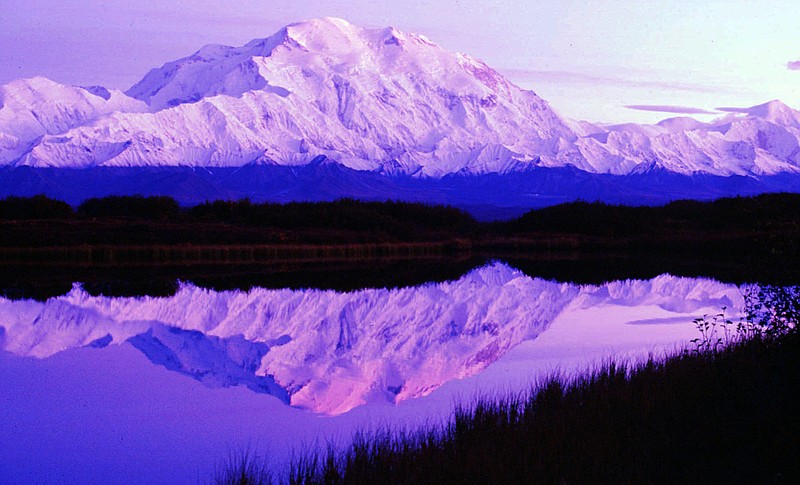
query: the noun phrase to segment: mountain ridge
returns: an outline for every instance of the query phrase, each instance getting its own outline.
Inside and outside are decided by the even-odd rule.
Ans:
[[[537,93],[517,87],[479,59],[442,49],[424,36],[404,33],[394,28],[362,29],[341,19],[323,18],[292,24],[263,39],[256,39],[240,47],[206,45],[193,54],[151,70],[125,93],[96,86],[87,88],[63,86],[43,78],[15,81],[0,88],[0,166],[66,169],[172,167],[211,169],[253,166],[305,166],[323,158],[348,170],[387,176],[441,179],[454,176],[505,175],[571,167],[591,175],[636,176],[662,171],[691,177],[702,175],[721,177],[741,176],[759,180],[781,174],[800,174],[800,113],[778,100],[747,108],[719,108],[724,115],[708,124],[686,117],[669,118],[655,125],[602,125],[563,119]]]

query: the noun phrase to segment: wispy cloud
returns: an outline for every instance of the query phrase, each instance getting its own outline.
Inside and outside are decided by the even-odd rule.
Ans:
[[[620,77],[609,75],[599,75],[566,71],[554,71],[519,69],[498,69],[514,82],[538,82],[561,83],[592,84],[598,84],[637,88],[680,91],[700,93],[713,93],[732,92],[729,87],[710,84],[700,84],[676,81],[652,79],[639,79]]]
[[[800,60],[794,60],[796,61],[791,61],[787,62],[787,69],[792,70],[800,70]]]
[[[750,112],[752,108],[732,107],[717,107],[716,110],[721,112],[732,113],[748,113]]]
[[[658,112],[677,114],[717,114],[714,112],[699,108],[669,105],[626,105],[625,108],[634,110]]]

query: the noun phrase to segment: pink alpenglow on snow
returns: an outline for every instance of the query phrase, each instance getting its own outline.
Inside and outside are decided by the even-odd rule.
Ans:
[[[113,298],[89,296],[78,287],[65,296],[42,302],[0,300],[4,352],[0,356],[1,371],[0,442],[15,443],[0,450],[0,473],[12,483],[101,483],[111,475],[124,482],[195,483],[209,476],[214,466],[232,450],[250,449],[283,464],[293,449],[329,439],[346,440],[355,429],[385,425],[419,425],[448,417],[454,403],[481,394],[522,390],[552,370],[575,373],[608,357],[635,358],[676,349],[695,336],[694,317],[742,306],[740,289],[708,280],[661,276],[649,281],[626,281],[597,286],[576,286],[531,278],[499,263],[468,273],[458,281],[390,290],[335,291],[263,290],[216,292],[185,285],[174,297]]]
[[[705,123],[606,126],[561,118],[538,94],[515,85],[485,63],[468,55],[447,51],[421,35],[405,33],[393,28],[365,29],[336,18],[323,18],[289,25],[273,35],[238,47],[207,45],[190,56],[167,63],[151,71],[124,94],[119,91],[65,86],[40,78],[16,81],[0,88],[0,165],[75,168],[112,167],[238,167],[251,164],[295,166],[308,164],[322,155],[349,168],[382,174],[437,178],[452,174],[475,175],[523,171],[537,167],[573,167],[587,172],[620,175],[639,173],[654,168],[685,175],[750,176],[800,172],[798,121],[800,113],[779,102],[767,111],[755,107]],[[633,108],[695,114],[706,111],[663,105],[629,105]]]
[[[477,374],[521,342],[537,338],[566,307],[577,302],[592,308],[610,301],[625,301],[627,306],[653,305],[682,316],[704,306],[733,307],[738,303],[738,289],[709,281],[662,276],[653,280],[610,283],[602,287],[578,286],[531,278],[500,263],[475,270],[454,282],[389,290],[368,289],[350,293],[314,290],[264,290],[214,292],[185,284],[175,296],[164,298],[122,298],[92,297],[78,287],[65,296],[43,302],[0,300],[0,313],[4,320],[4,351],[43,359],[72,348],[109,346],[127,342],[142,352],[154,363],[196,379],[211,387],[242,386],[312,411],[337,415],[369,402],[399,402],[424,396],[449,381]]]

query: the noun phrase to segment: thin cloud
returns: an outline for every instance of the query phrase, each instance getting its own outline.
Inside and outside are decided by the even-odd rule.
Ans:
[[[634,110],[658,112],[677,114],[685,114],[689,115],[696,114],[717,114],[713,112],[703,109],[691,107],[668,105],[626,105],[625,108]]]
[[[733,92],[730,88],[712,85],[642,79],[634,79],[612,76],[595,75],[568,71],[554,71],[519,69],[502,69],[498,70],[513,81],[572,83],[585,84],[596,84],[629,87],[704,93],[728,93]]]
[[[749,113],[751,109],[752,108],[730,107],[717,107],[716,110],[721,112],[734,113]]]
[[[794,60],[796,61],[791,61],[787,62],[787,69],[792,70],[800,70],[800,60]]]

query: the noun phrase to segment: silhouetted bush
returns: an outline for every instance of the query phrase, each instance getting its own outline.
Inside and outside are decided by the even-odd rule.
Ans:
[[[236,201],[217,201],[200,204],[189,209],[187,213],[189,220],[199,222],[220,222],[290,230],[309,229],[330,229],[377,234],[385,234],[390,238],[403,240],[424,239],[428,234],[448,232],[468,233],[478,227],[477,222],[465,212],[451,207],[431,206],[418,203],[394,202],[363,202],[350,199],[342,199],[331,202],[299,202],[283,204],[262,203],[258,205],[247,199]]]
[[[217,485],[267,485],[273,483],[272,475],[258,458],[246,452],[237,456],[233,455],[230,456],[227,463],[217,471],[213,482]]]
[[[39,195],[31,197],[22,197],[10,196],[0,200],[0,219],[5,220],[55,219],[67,219],[73,217],[73,210],[67,203],[57,200],[51,199],[44,195]]]
[[[145,197],[141,196],[110,196],[108,197],[87,199],[79,206],[77,212],[84,217],[97,218],[111,218],[120,217],[150,221],[168,221],[177,219],[181,212],[180,206],[174,199],[164,196]]]

